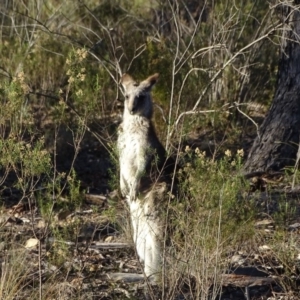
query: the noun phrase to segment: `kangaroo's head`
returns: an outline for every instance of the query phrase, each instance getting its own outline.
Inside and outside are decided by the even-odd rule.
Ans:
[[[132,115],[143,116],[150,119],[152,116],[152,107],[151,90],[158,78],[159,74],[156,73],[138,84],[129,74],[124,74],[121,79],[121,83],[124,88],[125,92],[125,105],[124,112]]]

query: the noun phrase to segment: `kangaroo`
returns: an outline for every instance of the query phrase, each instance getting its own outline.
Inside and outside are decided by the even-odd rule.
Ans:
[[[155,159],[156,163],[156,169],[159,170],[165,161],[166,157],[164,148],[157,137],[151,120],[153,112],[153,106],[150,92],[157,80],[159,75],[155,74],[138,84],[130,75],[124,74],[121,81],[125,91],[125,97],[123,121],[119,128],[118,147],[119,151],[120,171],[120,184],[121,192],[124,197],[129,196],[131,200],[135,200],[139,192],[142,177],[149,177],[150,168]]]
[[[163,227],[158,211],[157,204],[163,197],[167,190],[167,186],[162,175],[166,161],[166,152],[164,148],[157,137],[151,120],[153,112],[153,107],[151,95],[151,90],[157,80],[159,75],[155,74],[149,77],[140,83],[137,83],[129,74],[124,74],[121,79],[121,83],[125,91],[125,100],[123,117],[123,121],[119,127],[118,134],[118,145],[120,169],[120,187],[122,195],[126,198],[130,213],[131,222],[133,230],[133,238],[139,259],[144,265],[144,271],[145,275],[155,281],[158,280],[161,270],[161,242],[163,238]]]

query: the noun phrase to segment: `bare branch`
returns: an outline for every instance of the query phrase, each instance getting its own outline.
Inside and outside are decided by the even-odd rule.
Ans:
[[[277,24],[277,25],[271,28],[267,33],[262,36],[259,37],[238,51],[229,59],[223,65],[210,80],[209,82],[202,92],[200,96],[197,100],[193,108],[189,111],[183,112],[180,114],[175,122],[175,127],[176,127],[183,116],[186,115],[197,113],[197,109],[204,95],[205,95],[212,84],[222,73],[226,67],[230,65],[238,56],[243,54],[245,51],[249,49],[254,45],[269,37],[271,34],[280,28],[280,24]],[[169,133],[170,135],[170,130]]]

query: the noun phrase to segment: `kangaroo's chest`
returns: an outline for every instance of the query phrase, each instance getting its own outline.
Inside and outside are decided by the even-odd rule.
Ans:
[[[147,156],[147,154],[151,148],[151,144],[149,140],[149,130],[148,126],[130,126],[126,127],[123,123],[119,128],[118,147],[121,160],[125,159],[131,163],[137,160],[142,155]]]

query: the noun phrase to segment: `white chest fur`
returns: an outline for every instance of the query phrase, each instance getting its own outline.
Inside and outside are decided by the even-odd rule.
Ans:
[[[121,193],[125,196],[129,195],[132,199],[136,198],[141,177],[143,176],[150,158],[149,153],[151,150],[151,146],[148,137],[149,125],[150,127],[149,121],[142,117],[136,116],[131,119],[131,122],[126,122],[122,123],[119,129],[118,148],[119,152],[120,174]]]

